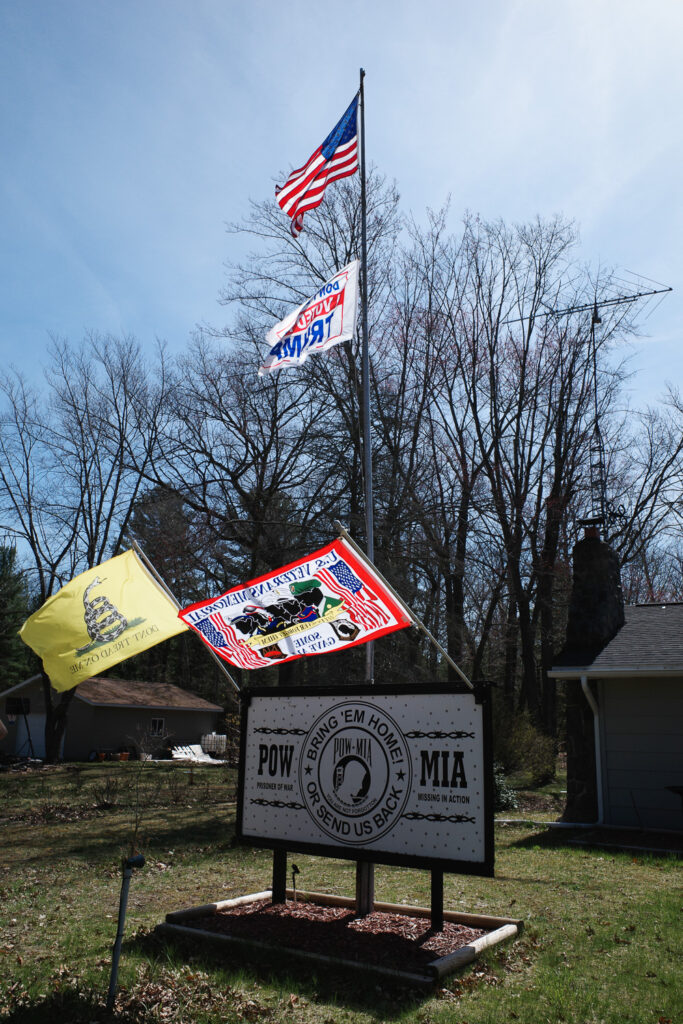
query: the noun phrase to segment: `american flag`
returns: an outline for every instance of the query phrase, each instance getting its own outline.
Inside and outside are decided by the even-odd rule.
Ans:
[[[291,219],[291,234],[296,237],[303,228],[303,213],[316,207],[322,202],[326,186],[333,181],[354,174],[358,167],[357,94],[337,125],[301,168],[291,172],[284,186],[276,188],[276,200],[283,210]]]
[[[368,630],[377,629],[390,622],[390,617],[375,595],[343,561],[339,560],[329,567],[317,570],[316,575],[335,595],[343,599],[354,620]]]
[[[225,621],[221,613],[217,612],[210,616],[225,638],[227,647],[235,663],[247,668],[257,668],[266,663],[260,654],[238,638],[235,629],[230,623]]]

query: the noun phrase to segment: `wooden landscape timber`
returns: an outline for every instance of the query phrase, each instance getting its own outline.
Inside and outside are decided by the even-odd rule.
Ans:
[[[371,972],[403,985],[432,988],[448,975],[472,962],[485,950],[522,934],[523,920],[496,916],[444,911],[444,921],[487,931],[483,935],[424,965],[421,972],[410,970],[398,963],[391,967],[290,947],[285,948],[268,942],[219,933],[190,924],[222,911],[272,898],[272,890],[266,890],[236,898],[218,901],[168,913],[164,922],[158,925],[156,931],[161,934],[181,936],[198,942],[210,942],[229,948],[258,950],[316,962],[321,966],[333,966],[342,970]],[[347,897],[315,892],[286,889],[287,899],[325,906],[354,910],[355,901]],[[423,919],[432,917],[430,908],[385,902],[375,902],[373,911]]]

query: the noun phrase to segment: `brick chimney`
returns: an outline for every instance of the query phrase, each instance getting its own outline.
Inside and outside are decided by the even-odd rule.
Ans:
[[[599,539],[596,528],[593,537],[587,529],[585,537],[576,544],[573,550],[573,578],[565,645],[562,654],[562,664],[587,665],[594,659],[625,623],[624,604],[621,586],[619,562],[617,556],[607,543]]]
[[[618,557],[608,544],[600,539],[596,527],[589,527],[584,538],[575,545],[573,552],[573,578],[565,646],[556,659],[559,666],[576,668],[588,666],[621,628],[625,620]],[[579,680],[572,679],[566,682],[567,780],[567,800],[563,817],[565,821],[594,822],[598,815],[594,731],[594,715]]]

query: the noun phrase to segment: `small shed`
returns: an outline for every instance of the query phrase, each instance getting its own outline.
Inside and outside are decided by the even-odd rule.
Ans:
[[[184,745],[199,743],[201,736],[215,731],[225,709],[189,691],[170,684],[94,677],[78,684],[69,712],[60,756],[66,760],[85,760],[95,753],[128,750],[154,752],[167,744]],[[41,677],[36,675],[0,694],[0,712],[9,732],[0,743],[0,752],[29,756],[44,757],[45,708]]]
[[[556,665],[550,674],[555,678],[580,682],[594,718],[595,752],[598,822],[622,827],[683,832],[683,603],[625,606],[625,623],[596,656],[582,665]]]

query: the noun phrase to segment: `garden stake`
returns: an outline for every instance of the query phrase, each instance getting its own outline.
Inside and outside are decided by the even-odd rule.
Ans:
[[[144,855],[141,854],[122,860],[123,876],[120,899],[117,933],[113,949],[112,966],[106,1008],[108,1013],[113,1009],[116,993],[118,969],[124,930],[125,918],[130,880],[134,869],[143,867],[145,863]]]
[[[297,901],[296,886],[296,875],[300,873],[300,871],[296,864],[292,864],[292,880],[293,898],[295,903]]]

